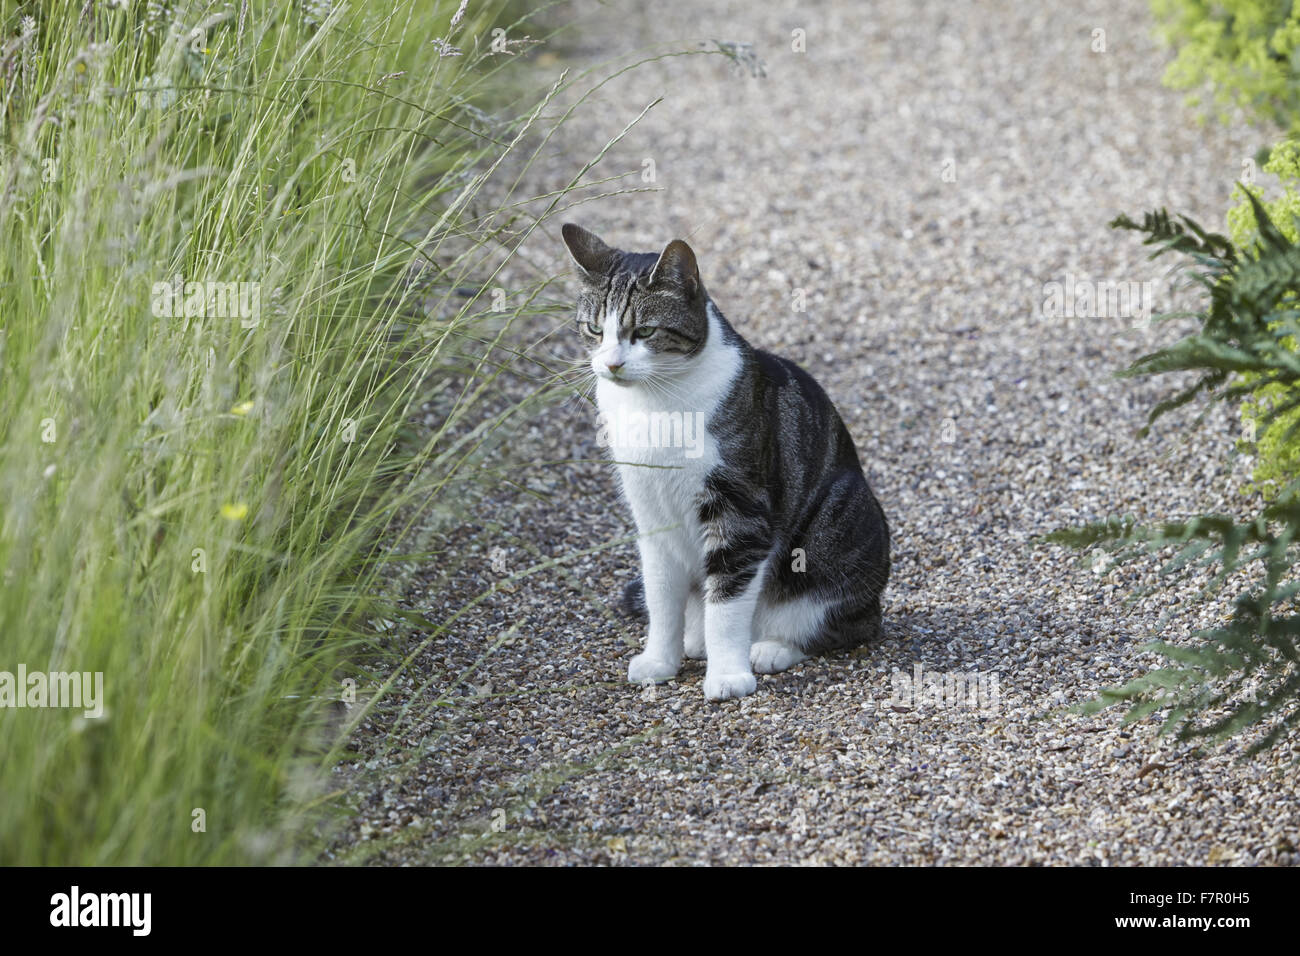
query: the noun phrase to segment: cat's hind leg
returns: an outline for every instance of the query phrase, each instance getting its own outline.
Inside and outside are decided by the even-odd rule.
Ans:
[[[756,674],[773,674],[785,671],[806,659],[807,655],[800,650],[779,640],[756,641],[751,647],[751,667]]]
[[[827,614],[824,625],[806,647],[810,654],[820,654],[859,647],[879,638],[883,632],[881,602],[877,595],[870,598],[843,602]]]
[[[769,674],[782,672],[805,660],[809,655],[807,649],[821,631],[826,617],[826,603],[816,597],[808,596],[777,602],[765,597],[760,601],[755,614],[754,641],[750,649],[751,666],[755,672]]]

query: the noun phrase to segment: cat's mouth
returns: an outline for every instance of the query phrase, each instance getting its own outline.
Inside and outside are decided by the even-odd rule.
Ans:
[[[641,379],[638,377],[631,377],[621,371],[617,372],[604,371],[598,373],[599,377],[606,381],[623,386],[634,384]]]

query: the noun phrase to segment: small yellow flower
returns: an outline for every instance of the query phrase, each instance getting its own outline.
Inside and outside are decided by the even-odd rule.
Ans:
[[[220,511],[223,518],[233,521],[239,521],[244,519],[248,513],[248,507],[246,503],[222,504]]]
[[[235,404],[230,410],[231,414],[238,416],[246,416],[254,407],[255,403],[250,400]]]

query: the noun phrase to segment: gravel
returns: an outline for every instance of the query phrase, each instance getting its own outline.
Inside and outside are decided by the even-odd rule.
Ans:
[[[798,360],[824,384],[850,427],[895,534],[882,642],[760,679],[755,696],[714,705],[702,697],[703,662],[687,662],[677,681],[648,691],[622,683],[641,630],[613,613],[614,598],[636,568],[632,526],[609,469],[597,460],[594,414],[578,400],[547,411],[512,434],[516,482],[490,485],[446,532],[444,556],[415,575],[407,599],[434,625],[494,584],[541,561],[598,549],[509,583],[453,620],[352,739],[358,757],[337,772],[354,810],[324,859],[374,863],[583,864],[1296,864],[1300,831],[1292,740],[1248,763],[1231,742],[1200,757],[1160,736],[1152,719],[1122,727],[1118,711],[1084,717],[1061,710],[1154,665],[1140,646],[1156,634],[1175,641],[1224,614],[1223,604],[1187,610],[1192,585],[1128,602],[1156,565],[1090,572],[1066,549],[1032,543],[1043,532],[1116,513],[1146,518],[1237,507],[1249,463],[1230,454],[1240,425],[1224,410],[1189,431],[1190,416],[1170,418],[1145,439],[1135,436],[1148,408],[1175,383],[1116,381],[1110,374],[1179,332],[1121,316],[1049,318],[1041,307],[1050,281],[1157,280],[1166,307],[1164,262],[1150,263],[1133,235],[1107,229],[1112,216],[1166,206],[1220,229],[1234,179],[1272,132],[1198,124],[1180,96],[1159,84],[1165,62],[1144,3],[810,2],[786,9],[721,0],[607,7],[577,2],[560,47],[535,54],[545,80],[665,41],[687,50],[703,39],[752,42],[767,75],[758,78],[716,56],[675,57],[644,65],[602,88],[528,175],[533,192],[556,188],[653,98],[664,97],[591,174],[631,173],[623,185],[659,188],[584,204],[537,233],[525,253],[546,272],[568,269],[557,226],[573,218],[615,244],[652,251],[675,235],[691,241],[714,301],[750,341]],[[894,693],[919,665],[924,675],[971,674],[984,678],[980,700],[909,700]],[[565,329],[532,346],[532,354],[579,354]],[[806,53],[790,49],[795,29],[806,31]],[[656,182],[640,182],[651,159]]]

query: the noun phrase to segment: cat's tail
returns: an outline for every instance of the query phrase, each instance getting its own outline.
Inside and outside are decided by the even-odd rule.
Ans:
[[[638,576],[627,584],[624,588],[620,604],[620,609],[625,616],[640,620],[648,620],[648,609],[645,598],[644,582],[642,578]]]

